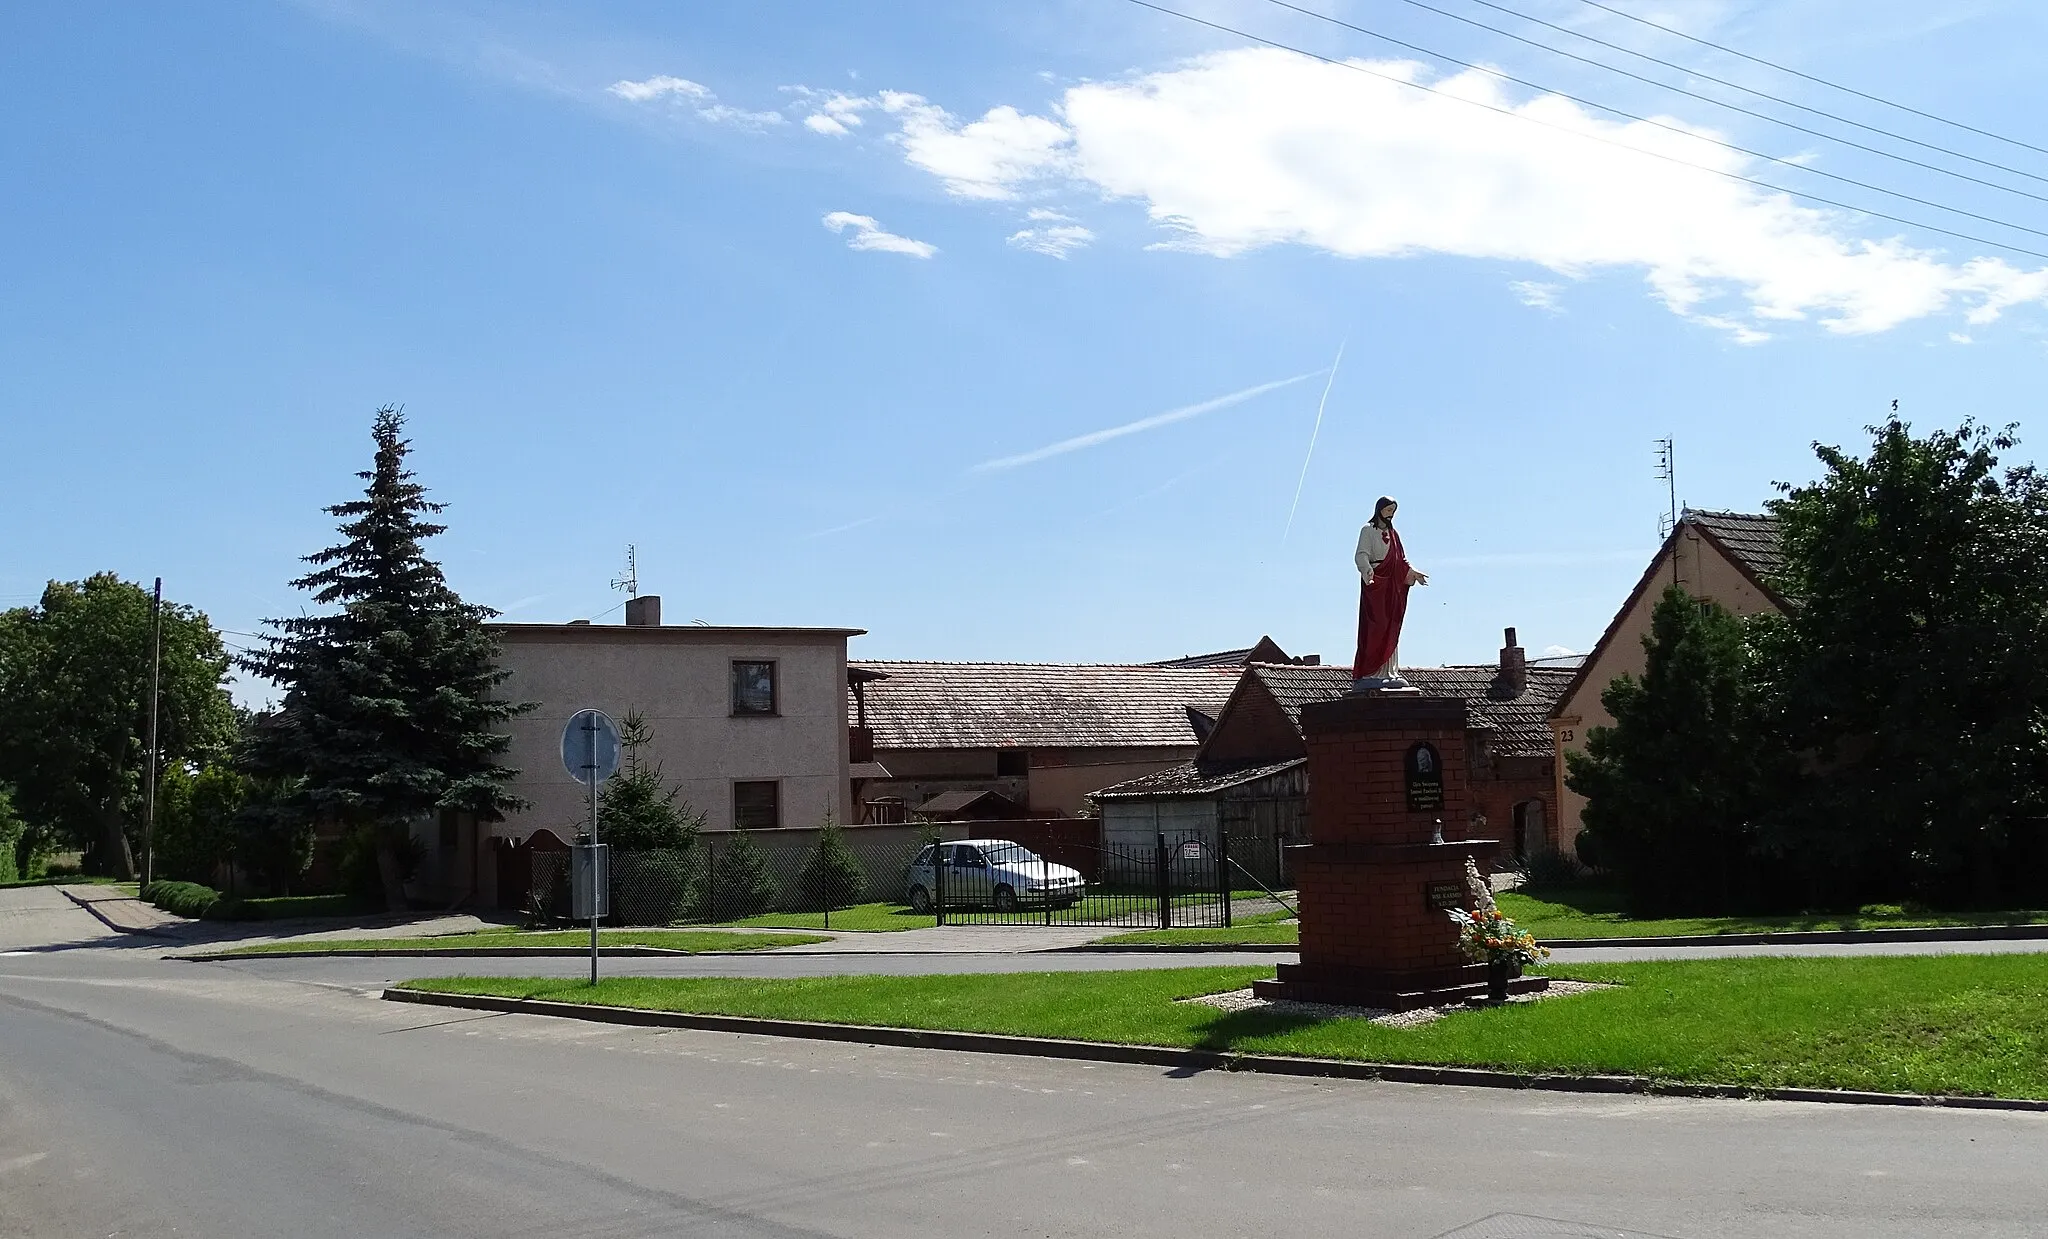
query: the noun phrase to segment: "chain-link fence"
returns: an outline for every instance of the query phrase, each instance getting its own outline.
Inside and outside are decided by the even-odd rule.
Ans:
[[[1064,845],[1061,864],[1019,844],[991,839],[941,843],[892,829],[886,837],[856,829],[838,833],[708,831],[689,849],[613,853],[610,857],[610,924],[644,926],[749,922],[842,928],[879,929],[951,924],[1029,924],[1148,928],[1223,927],[1293,915],[1280,848],[1271,837],[1161,833],[1149,846]],[[529,913],[538,921],[566,921],[571,915],[570,866],[565,852],[540,852],[533,857]]]

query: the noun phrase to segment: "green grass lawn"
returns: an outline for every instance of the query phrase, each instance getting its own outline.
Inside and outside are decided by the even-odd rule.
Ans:
[[[135,882],[122,882],[111,877],[70,874],[0,882],[0,889],[8,889],[62,885],[104,885],[124,887],[133,895],[138,887]]]
[[[509,947],[588,948],[588,930],[544,931],[484,930],[432,937],[286,941],[254,944],[222,952],[235,955],[254,955],[311,950],[442,950]],[[694,953],[759,950],[829,941],[826,937],[804,934],[745,934],[715,931],[655,930],[600,930],[600,946],[647,946]]]
[[[2048,911],[2025,911],[1943,914],[1908,914],[1903,911],[1871,914],[1690,918],[1636,920],[1627,918],[1619,893],[1609,888],[1590,886],[1506,892],[1496,897],[1501,910],[1540,940],[1556,939],[1870,929],[2019,924],[2048,922]]]
[[[903,903],[873,902],[835,910],[829,915],[833,931],[894,931],[933,927],[936,923],[934,916],[915,914]],[[806,929],[824,929],[825,916],[819,912],[775,912],[717,924],[728,926]]]
[[[2048,1099],[2048,955],[1768,958],[1573,966],[1552,974],[1617,984],[1618,988],[1533,1003],[1456,1013],[1418,1029],[1390,1029],[1357,1019],[1326,1020],[1261,1012],[1229,1013],[1176,999],[1243,987],[1272,970],[1254,967],[925,977],[842,977],[789,980],[610,978],[594,988],[576,980],[451,977],[406,983],[414,989],[604,1003],[639,1008],[1394,1062],[1467,1065],[1575,1074],[1617,1073],[1743,1087],[1818,1087]]]

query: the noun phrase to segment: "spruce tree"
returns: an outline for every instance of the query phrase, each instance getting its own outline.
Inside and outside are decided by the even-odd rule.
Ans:
[[[253,740],[252,765],[261,773],[297,779],[297,798],[310,813],[375,833],[378,866],[388,907],[404,904],[401,849],[412,822],[428,814],[455,810],[487,823],[524,804],[506,790],[514,772],[500,762],[510,743],[504,724],[529,708],[502,701],[494,692],[509,673],[497,666],[497,639],[483,626],[496,612],[463,602],[422,546],[445,528],[429,519],[442,511],[404,466],[408,449],[401,412],[387,405],[374,416],[375,461],[362,498],[325,509],[339,519],[343,542],[305,558],[314,569],[291,584],[310,593],[323,613],[268,621],[274,631],[261,651],[242,660],[246,669],[284,688],[282,707]]]

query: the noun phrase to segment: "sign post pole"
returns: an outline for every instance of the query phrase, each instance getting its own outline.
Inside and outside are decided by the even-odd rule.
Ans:
[[[588,915],[590,925],[590,984],[596,985],[599,978],[599,922],[608,911],[608,872],[603,845],[599,841],[599,785],[618,771],[622,747],[616,724],[602,711],[585,709],[574,714],[563,729],[561,745],[563,763],[570,776],[588,787],[589,826],[585,841],[572,848],[572,901],[588,898],[588,905],[571,908],[573,919],[579,911]]]
[[[599,858],[601,854],[598,850],[598,725],[596,716],[586,715],[584,719],[588,767],[590,771],[589,788],[589,831],[591,847],[590,879],[592,886],[590,901],[590,985],[595,986],[599,979]]]

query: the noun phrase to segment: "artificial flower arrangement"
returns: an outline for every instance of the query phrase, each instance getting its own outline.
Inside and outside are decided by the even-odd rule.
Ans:
[[[1460,926],[1460,943],[1467,956],[1476,962],[1534,965],[1550,955],[1549,950],[1537,943],[1532,934],[1520,929],[1496,907],[1489,884],[1479,871],[1474,859],[1468,856],[1465,862],[1465,881],[1475,907],[1470,912],[1463,908],[1449,909],[1447,914]]]

